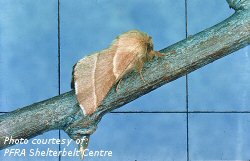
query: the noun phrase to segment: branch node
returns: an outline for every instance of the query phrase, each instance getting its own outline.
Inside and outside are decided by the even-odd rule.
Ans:
[[[101,118],[99,116],[97,121],[96,117],[90,116],[82,117],[83,115],[82,111],[80,109],[76,114],[74,118],[73,119],[75,120],[71,122],[73,123],[64,127],[64,131],[68,134],[71,139],[75,140],[80,139],[86,136],[90,135],[96,131],[98,122],[99,122]]]
[[[250,0],[227,0],[228,3],[230,8],[232,8],[236,11],[241,10],[245,10],[250,9]]]

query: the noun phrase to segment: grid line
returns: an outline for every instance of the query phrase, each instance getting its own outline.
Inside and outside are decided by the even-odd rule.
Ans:
[[[186,89],[186,140],[187,146],[186,144],[187,161],[189,161],[189,98],[188,83],[188,74],[186,74],[185,77],[186,85],[185,83],[186,87],[185,85]],[[188,1],[186,0],[185,0],[185,38],[189,37],[188,36],[188,13],[187,15],[188,11],[187,5]]]
[[[176,114],[180,113],[187,114],[185,113],[191,114],[195,113],[196,114],[214,114],[212,113],[219,114],[223,113],[228,114],[228,113],[235,114],[239,114],[243,113],[246,114],[250,114],[250,111],[187,111],[189,112],[185,111],[114,111],[109,113],[116,114],[130,114],[128,113],[134,114],[147,113],[151,114],[160,113],[165,114],[163,113],[173,114],[177,113]]]
[[[182,113],[187,114],[185,113],[192,114],[220,114],[222,113],[227,114],[250,114],[250,111],[187,111],[189,112],[183,111],[114,111],[109,113],[116,114],[141,114],[139,113],[145,114],[150,113],[148,114],[153,114],[157,113],[162,114],[175,114]],[[0,111],[0,113],[6,114],[11,112],[4,112]]]
[[[60,0],[58,0],[57,3],[57,24],[58,34],[57,32],[58,38],[58,61],[57,59],[58,63],[58,67],[57,65],[58,71],[58,95],[62,94],[61,93],[61,57],[60,46],[61,48],[60,43]],[[58,130],[58,137],[61,141],[61,132],[62,131]],[[58,144],[58,148],[60,152],[61,150],[61,144]],[[61,161],[61,155],[59,155],[58,158],[59,161]]]

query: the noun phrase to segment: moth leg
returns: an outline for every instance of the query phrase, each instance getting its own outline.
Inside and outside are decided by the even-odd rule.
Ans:
[[[120,79],[117,84],[116,87],[116,93],[117,93],[119,89],[120,83],[122,80],[123,79]]]
[[[144,61],[151,61],[153,59],[154,55],[155,54],[151,54],[154,52],[150,52],[152,53],[146,54],[146,60]]]
[[[142,70],[144,63],[142,60],[138,60],[137,64],[137,68],[139,73],[142,80],[146,83],[146,82],[142,74]]]
[[[153,51],[153,55],[156,56],[161,57],[166,56],[158,51]]]
[[[151,61],[154,57],[162,57],[167,55],[161,53],[157,51],[152,51],[154,50],[150,51],[147,55],[147,61]]]
[[[142,74],[142,71],[140,71],[140,76],[141,78],[144,82],[145,84],[146,82]]]

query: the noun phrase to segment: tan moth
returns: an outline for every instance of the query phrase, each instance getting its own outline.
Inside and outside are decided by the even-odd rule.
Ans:
[[[103,50],[95,53],[84,58],[77,62],[73,69],[73,73],[72,84],[76,94],[79,104],[83,111],[85,115],[89,115],[93,114],[100,105],[112,87],[120,81],[123,77],[125,75],[137,67],[139,73],[143,81],[142,70],[144,63],[150,60],[155,56],[164,56],[159,52],[153,50],[153,44],[152,37],[145,33],[138,30],[132,30],[122,34],[115,39],[112,43],[109,48]]]

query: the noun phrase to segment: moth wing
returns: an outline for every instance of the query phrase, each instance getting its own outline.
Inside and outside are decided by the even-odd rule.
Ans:
[[[74,86],[77,99],[84,113],[85,114],[90,115],[95,112],[97,108],[101,103],[112,87],[116,82],[116,79],[113,73],[113,61],[114,53],[111,52],[111,50],[104,50],[100,52],[86,57],[78,62],[75,66],[73,76]]]
[[[102,51],[101,52],[98,56],[95,73],[95,87],[96,101],[96,105],[97,107],[102,103],[104,99],[107,95],[110,90],[116,82],[116,77],[114,76],[113,69],[113,64],[114,52],[111,50],[107,49]]]
[[[132,71],[136,64],[138,59],[140,59],[141,55],[146,54],[146,48],[145,46],[142,42],[138,42],[138,40],[129,38],[126,38],[130,40],[127,40],[123,38],[122,40],[119,40],[115,43],[114,44],[112,49],[115,50],[115,53],[113,61],[113,67],[114,65],[113,71],[117,81],[121,79],[123,76],[131,71]]]
[[[88,114],[93,112],[93,109],[95,109],[96,103],[96,99],[94,85],[94,75],[95,69],[93,65],[95,65],[97,60],[98,53],[91,55],[84,58],[77,62],[77,63],[74,68],[73,78],[75,91],[78,102],[84,113],[84,114]]]
[[[102,51],[98,54],[95,72],[95,85],[96,101],[96,105],[99,106],[105,98],[111,89],[122,77],[133,69],[138,58],[138,53],[145,53],[146,51],[146,47],[141,44],[141,42],[134,38],[128,37],[124,37],[120,39],[119,38],[115,40],[111,46],[107,49]]]

